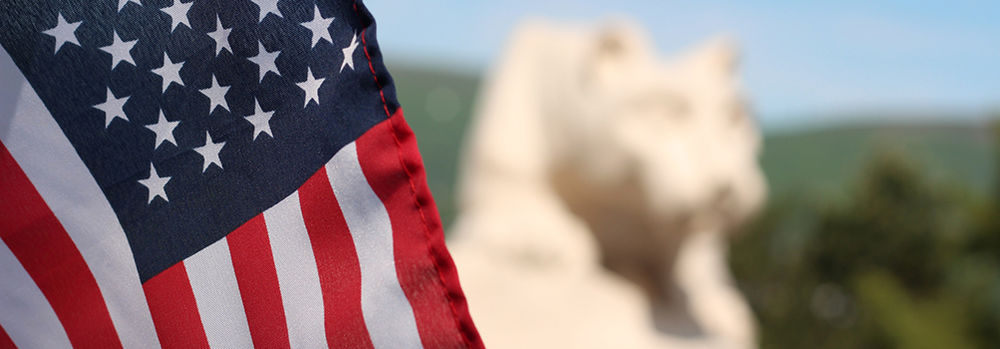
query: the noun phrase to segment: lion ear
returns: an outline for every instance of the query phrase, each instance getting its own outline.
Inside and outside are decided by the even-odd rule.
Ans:
[[[583,69],[584,81],[589,84],[600,84],[623,78],[630,67],[635,65],[636,61],[648,55],[648,44],[644,33],[633,24],[622,20],[617,20],[608,23],[596,33],[589,46],[589,52],[585,59]]]
[[[738,69],[739,51],[733,39],[725,36],[721,36],[709,40],[694,49],[686,58],[687,63],[711,73],[727,76],[735,75]]]
[[[596,39],[597,39],[596,54],[603,55],[607,58],[618,58],[625,57],[631,53],[641,49],[642,45],[645,40],[644,35],[641,30],[631,23],[623,20],[616,20],[608,23],[598,32]]]

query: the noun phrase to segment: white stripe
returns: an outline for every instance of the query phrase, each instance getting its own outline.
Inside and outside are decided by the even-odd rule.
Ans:
[[[387,210],[369,185],[359,163],[355,143],[352,142],[340,150],[326,166],[327,174],[348,226],[358,255],[361,273],[362,290],[361,294],[362,310],[366,325],[375,348],[422,348],[412,309],[398,281],[395,266],[392,229]]]
[[[289,339],[292,348],[326,347],[323,298],[319,278],[319,273],[301,211],[298,193],[294,192],[289,196],[263,213],[272,252],[287,324]]]
[[[129,348],[160,348],[130,247],[115,214],[98,185],[52,116],[5,51],[0,50],[0,133],[0,139],[58,219],[84,258],[98,285],[123,346]],[[38,331],[39,336],[48,335]]]
[[[186,259],[184,263],[208,342],[211,348],[251,348],[253,344],[227,241],[223,238]]]
[[[26,348],[72,348],[66,333],[53,309],[41,291],[4,242],[0,239],[0,298],[0,324],[17,347]]]

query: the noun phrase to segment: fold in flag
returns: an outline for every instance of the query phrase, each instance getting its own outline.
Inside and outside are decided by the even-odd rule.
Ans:
[[[0,3],[0,175],[0,348],[125,347],[129,348],[276,347],[416,348],[481,347],[444,242],[437,211],[429,192],[414,137],[405,122],[375,39],[375,22],[362,3],[343,0],[6,0]]]

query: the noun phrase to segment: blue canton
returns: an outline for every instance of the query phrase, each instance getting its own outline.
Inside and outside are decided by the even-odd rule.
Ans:
[[[352,1],[314,0],[104,0],[5,0],[0,6],[0,43],[16,62],[77,151],[103,191],[126,232],[143,282],[214,242],[295,191],[339,149],[387,117],[387,110],[397,109],[392,84],[375,43],[375,28],[371,15]]]

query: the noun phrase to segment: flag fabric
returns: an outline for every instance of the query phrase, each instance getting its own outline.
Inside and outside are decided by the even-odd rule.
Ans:
[[[0,3],[0,225],[0,348],[314,347],[439,348],[482,346],[467,309],[426,181],[414,136],[405,122],[377,44],[373,18],[361,2],[329,0],[5,0]]]

